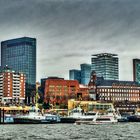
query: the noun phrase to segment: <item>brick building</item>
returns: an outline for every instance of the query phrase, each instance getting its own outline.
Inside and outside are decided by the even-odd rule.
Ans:
[[[95,72],[93,77],[91,74],[91,79],[89,85],[90,85],[89,88],[93,90],[89,90],[91,96],[95,98],[92,99],[97,100],[99,100],[108,102],[112,102],[117,106],[115,107],[119,106],[119,108],[124,108],[122,109],[133,107],[133,109],[137,107],[136,106],[140,101],[140,87],[138,83],[137,82],[129,81],[110,80],[104,80],[104,78],[102,77],[95,77]],[[93,89],[94,86],[94,91]]]
[[[67,104],[67,102],[69,98],[71,99],[75,99],[79,88],[79,84],[77,80],[66,80],[58,78],[48,78],[45,83],[44,101],[47,102],[49,101],[51,104],[55,104],[60,105],[62,103]]]
[[[23,73],[19,73],[14,71],[10,69],[7,66],[3,69],[1,69],[0,74],[0,102],[5,103],[23,103],[25,99],[25,75]]]
[[[68,99],[84,100],[88,100],[89,96],[88,87],[83,85],[79,85],[79,82],[76,80],[65,80],[62,78],[54,77],[50,77],[46,79],[45,83],[44,98],[44,102],[48,102],[54,105],[59,105],[63,104],[67,105],[68,103]]]
[[[77,100],[81,100],[85,101],[89,100],[90,96],[89,98],[89,87],[85,85],[80,84],[79,87],[79,89],[77,95]]]

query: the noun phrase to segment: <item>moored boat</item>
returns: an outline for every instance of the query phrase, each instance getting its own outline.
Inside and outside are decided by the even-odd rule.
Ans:
[[[23,115],[19,115],[15,117],[14,118],[14,123],[17,124],[39,124],[54,123],[59,123],[60,121],[60,117],[58,115],[46,114],[41,114],[39,110],[38,111],[34,110],[30,110],[29,113],[30,114]]]
[[[127,116],[121,116],[118,118],[118,122],[128,122],[129,121]]]
[[[85,121],[92,121],[96,114],[96,112],[84,112],[84,110],[83,110],[79,107],[75,108],[69,113],[69,116],[65,117],[61,117],[61,123],[75,123],[75,121],[82,121],[80,120]]]
[[[138,108],[137,108],[134,114],[132,114],[128,116],[127,117],[128,121],[131,122],[140,122],[140,109]]]
[[[110,111],[106,114],[102,114],[104,115],[98,113],[98,111],[92,121],[76,121],[75,123],[79,125],[80,124],[86,124],[91,125],[102,124],[117,123],[118,121],[116,114],[115,115],[114,111]]]

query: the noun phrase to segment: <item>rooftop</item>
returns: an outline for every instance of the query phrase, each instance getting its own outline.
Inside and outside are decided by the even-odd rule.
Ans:
[[[113,57],[114,56],[119,56],[117,54],[105,53],[102,53],[98,54],[93,54],[92,56],[100,57],[105,56]]]
[[[36,40],[36,38],[26,37],[18,37],[20,38],[16,38],[7,40],[1,42],[1,44],[5,43],[9,44],[8,43],[18,42],[25,41],[29,41]]]
[[[97,77],[97,78],[96,82],[97,86],[112,86],[112,84],[123,85],[127,85],[125,86],[130,85],[138,85],[138,83],[134,81],[127,81],[113,80],[104,80],[103,77]]]

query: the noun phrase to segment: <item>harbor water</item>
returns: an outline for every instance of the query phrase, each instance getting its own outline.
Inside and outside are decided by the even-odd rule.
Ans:
[[[0,125],[0,140],[70,140],[68,139],[76,140],[74,139],[81,140],[139,140],[140,138],[140,123],[119,123],[117,124],[97,125],[84,125],[64,124],[44,124],[24,125],[20,125],[22,124],[16,125]]]

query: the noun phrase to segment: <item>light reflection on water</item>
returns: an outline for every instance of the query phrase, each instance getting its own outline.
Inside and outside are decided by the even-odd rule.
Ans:
[[[135,140],[139,140],[140,138],[140,123],[117,123],[119,124],[99,125],[84,125],[64,124],[44,124],[24,125],[0,125],[0,140],[66,140],[70,139],[89,140]]]

